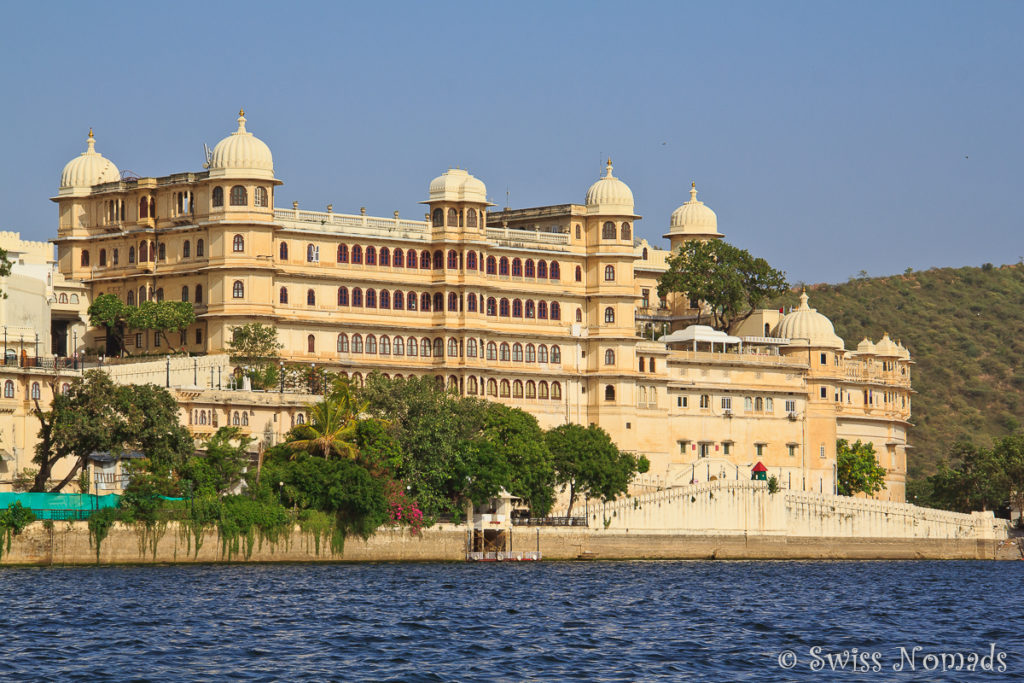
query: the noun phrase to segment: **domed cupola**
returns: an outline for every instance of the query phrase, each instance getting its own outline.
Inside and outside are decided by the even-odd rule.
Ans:
[[[899,346],[891,340],[887,332],[883,334],[883,338],[875,345],[875,355],[882,357],[901,357],[901,351]]]
[[[866,336],[857,346],[855,354],[858,355],[875,355],[875,345]]]
[[[587,192],[585,201],[588,214],[634,215],[634,197],[629,187],[623,182],[611,174],[613,169],[611,159],[607,160],[606,175],[590,186]]]
[[[238,129],[215,146],[207,166],[210,171],[210,177],[225,177],[273,179],[273,158],[269,147],[261,140],[245,129],[244,110],[240,110],[238,120]]]
[[[825,348],[844,349],[844,341],[835,334],[833,324],[827,317],[808,306],[808,296],[804,291],[800,297],[800,306],[785,316],[776,327],[773,333],[774,337],[785,338],[789,340],[789,346],[806,346],[818,348]]]
[[[91,128],[87,140],[87,150],[66,164],[62,171],[59,190],[59,196],[80,195],[89,193],[94,185],[120,180],[120,172],[114,164],[99,153],[95,151],[95,139]]]
[[[490,205],[486,197],[486,187],[483,182],[463,169],[451,168],[436,178],[432,180],[429,186],[429,199],[422,203],[445,202],[472,202]]]
[[[714,211],[697,199],[697,190],[693,182],[690,191],[690,200],[680,206],[671,214],[669,232],[663,236],[673,241],[673,250],[676,246],[674,238],[691,238],[708,239],[721,238],[722,234],[717,231],[717,217]]]

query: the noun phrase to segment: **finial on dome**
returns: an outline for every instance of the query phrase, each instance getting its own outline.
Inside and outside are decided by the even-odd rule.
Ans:
[[[690,197],[690,202],[696,202],[697,191],[695,186],[695,182],[691,182]]]
[[[808,302],[809,298],[806,292],[806,289],[804,288],[799,298],[800,302],[799,310],[808,310]]]
[[[613,177],[612,174],[613,167],[611,158],[609,157],[606,164],[606,177]]]
[[[90,126],[87,142],[88,147],[87,154],[91,154],[95,153],[95,140],[92,128]]]
[[[246,132],[245,125],[246,120],[244,116],[244,108],[240,108],[239,112],[239,116],[237,120],[238,124],[238,128],[237,132],[242,133]]]

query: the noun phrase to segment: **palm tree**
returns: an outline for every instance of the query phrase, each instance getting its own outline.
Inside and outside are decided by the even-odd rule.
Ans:
[[[297,426],[292,433],[293,438],[287,444],[296,452],[303,451],[313,454],[322,454],[325,459],[330,459],[332,455],[342,458],[354,459],[357,455],[357,448],[355,440],[359,416],[365,411],[367,403],[358,403],[346,384],[338,383],[330,395],[324,397],[320,402],[310,407],[310,418],[309,423]]]

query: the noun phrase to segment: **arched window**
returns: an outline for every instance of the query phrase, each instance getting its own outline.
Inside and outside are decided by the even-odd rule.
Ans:
[[[466,212],[466,227],[478,227],[477,217],[477,213],[475,209],[469,208]]]
[[[365,254],[365,261],[366,265],[377,265],[377,254],[375,246],[367,246]]]
[[[605,401],[615,401],[615,389],[613,385],[606,385],[605,390]]]
[[[407,310],[412,311],[417,311],[417,296],[415,292],[408,292],[406,298],[406,304]]]
[[[135,263],[135,248],[136,247],[133,246],[129,247],[128,258],[128,263]]]
[[[242,235],[236,234],[233,238],[233,252],[244,252],[244,239]],[[140,255],[140,260],[142,260],[141,257]]]
[[[309,334],[307,337],[307,353],[315,353],[315,335]]]
[[[621,224],[620,239],[625,240],[631,240],[631,226],[627,221]]]
[[[363,251],[361,245],[354,245],[351,250],[351,262],[354,264],[363,264]]]
[[[148,247],[148,241],[141,241],[139,247],[139,262],[144,263],[149,260]]]
[[[197,284],[195,287],[195,303],[199,304],[203,303],[203,288],[201,284]]]
[[[349,263],[349,252],[347,244],[339,244],[337,250],[337,263]]]
[[[416,356],[418,352],[417,340],[413,337],[409,337],[407,341],[407,356]]]
[[[393,295],[393,308],[396,310],[404,310],[404,297],[403,292],[399,291],[395,291]]]
[[[444,346],[442,338],[435,338],[433,341],[433,355],[436,357],[444,357]]]
[[[613,307],[606,307],[604,314],[604,320],[606,324],[610,324],[615,322],[615,312]]]
[[[420,269],[431,269],[431,256],[429,251],[423,250],[420,255]]]
[[[475,338],[470,337],[466,342],[466,353],[467,357],[475,358],[477,355],[477,342]]]
[[[526,318],[536,318],[536,306],[534,300],[527,300],[525,304],[525,311],[524,313]]]
[[[450,208],[447,213],[447,225],[451,227],[457,227],[459,222],[458,217],[458,213],[455,208]]]
[[[503,398],[508,398],[510,395],[510,382],[506,379],[502,379],[500,385],[500,396]]]
[[[316,295],[314,289],[307,289],[307,295],[306,299],[307,301],[307,305],[311,306],[315,306],[316,302]]]
[[[498,270],[498,274],[501,276],[509,276],[509,261],[507,257],[502,257],[499,261]]]
[[[478,385],[476,377],[470,376],[467,382],[467,395],[476,395],[478,392]]]
[[[432,347],[430,339],[425,337],[420,339],[420,351],[422,357],[430,357],[431,353]]]
[[[509,317],[510,313],[509,299],[502,298],[499,303],[499,315],[502,317]]]
[[[577,308],[576,311],[575,317],[575,321],[578,323],[582,323],[582,312],[581,308]]]
[[[523,398],[523,384],[521,380],[514,380],[512,387],[512,398]]]
[[[233,413],[232,420],[232,425],[235,426],[240,426],[240,415],[238,411],[234,411]]]
[[[377,303],[376,290],[371,289],[367,289],[365,297],[365,306],[368,308],[377,308]]]
[[[383,334],[380,339],[380,355],[391,355],[391,342],[389,337]]]
[[[215,207],[222,207],[224,204],[224,193],[223,188],[218,186],[213,189],[212,196],[212,205]]]
[[[468,270],[477,270],[477,256],[475,251],[469,251],[466,257],[466,266]]]
[[[548,307],[546,302],[540,301],[537,305],[537,317],[540,319],[548,319]]]
[[[477,312],[477,298],[475,294],[470,293],[467,297],[467,311],[472,312]]]
[[[363,307],[363,293],[361,288],[356,287],[352,289],[351,304],[354,307]]]
[[[15,386],[13,380],[6,380],[4,386],[4,398],[14,398],[15,394]]]
[[[553,280],[560,280],[560,267],[558,261],[551,261],[549,268],[549,278]]]
[[[521,344],[517,342],[513,344],[512,349],[512,362],[523,362],[523,348]]]
[[[436,292],[433,297],[433,307],[435,311],[444,311],[444,295],[440,292]]]
[[[557,364],[561,363],[561,358],[560,347],[557,345],[552,345],[550,351],[551,363]]]
[[[553,400],[560,400],[562,396],[562,391],[561,386],[559,382],[553,382],[551,386],[551,396]]]
[[[191,254],[191,242],[188,240],[184,240],[182,248],[182,254],[183,258],[190,258]]]
[[[41,390],[39,382],[33,382],[31,386],[31,398],[35,400],[41,399]]]
[[[204,239],[198,239],[196,245],[196,257],[199,258],[204,257]]]
[[[182,287],[181,292],[181,302],[189,302],[189,289],[187,285]]]
[[[448,296],[448,311],[457,312],[459,308],[459,302],[458,295],[452,291]]]
[[[135,306],[135,297],[134,292],[130,290],[127,292],[126,301],[127,305],[131,306]]]
[[[114,252],[114,264],[116,267],[117,263],[117,258],[118,254],[117,253],[117,249],[115,249]]]
[[[141,286],[138,291],[138,300],[140,305],[147,300],[147,291],[145,286]]]
[[[447,351],[449,357],[458,357],[458,344],[457,340],[453,338],[449,338],[447,345]]]
[[[390,292],[387,290],[381,290],[379,294],[379,307],[382,309],[390,309],[391,305]]]
[[[502,361],[510,361],[510,348],[508,343],[502,342],[499,348],[499,359]]]
[[[242,281],[236,280],[233,284],[233,298],[239,299],[244,297],[244,285]]]
[[[404,253],[402,249],[396,247],[393,254],[393,266],[397,268],[398,267],[403,267],[404,263]]]
[[[61,393],[63,394],[67,394],[71,386],[67,383],[63,383],[61,387]]]
[[[543,363],[548,363],[549,359],[549,354],[547,345],[542,344],[538,346],[538,362]]]
[[[139,202],[139,218],[148,218],[149,212],[149,202],[148,197],[142,197]],[[219,205],[215,203],[215,206]]]
[[[377,341],[375,335],[369,334],[366,338],[366,354],[377,354]]]
[[[162,241],[158,246],[158,256],[159,260],[166,260],[166,244]]]
[[[429,312],[431,309],[431,297],[429,293],[423,292],[420,297],[420,309],[425,312]]]
[[[242,426],[249,426],[249,414],[247,410],[243,410],[241,415],[242,417]]]
[[[362,335],[358,334],[353,334],[352,339],[352,346],[351,348],[353,353],[363,353],[364,349],[363,343],[363,339]]]
[[[432,213],[432,227],[443,227],[444,221],[444,210],[440,208],[436,208]]]
[[[491,396],[497,396],[497,384],[496,380],[492,378],[488,380],[487,385],[487,394]]]
[[[59,294],[58,299],[58,303],[62,303],[64,304],[68,303],[68,299],[67,294],[63,292]]]
[[[523,308],[522,301],[518,299],[514,299],[512,303],[512,317],[516,317],[520,318],[523,317]]]
[[[642,260],[647,260],[648,258],[648,248],[644,247],[642,251]]]
[[[340,353],[348,353],[349,349],[349,340],[347,334],[343,333],[340,333],[337,338],[337,351]]]
[[[543,260],[539,260],[537,264],[537,277],[541,279],[546,279],[548,276],[548,269],[547,262]]]
[[[440,250],[435,250],[433,254],[433,268],[440,270],[444,268],[444,253]]]
[[[75,304],[79,303],[79,297],[78,295],[73,293],[70,297],[70,302],[71,304]]]
[[[486,360],[497,360],[497,346],[495,342],[488,342],[486,348]]]
[[[517,257],[512,259],[511,266],[511,272],[512,276],[518,277],[522,277],[523,273],[522,265],[522,261]]]
[[[106,249],[100,249],[99,254],[99,266],[106,266]]]
[[[538,397],[541,399],[549,399],[549,386],[547,381],[540,381],[538,388]]]
[[[602,233],[602,239],[609,240],[614,240],[616,237],[616,228],[613,222],[608,221],[603,224]]]
[[[605,357],[604,359],[605,365],[615,365],[615,352],[611,349],[607,349],[605,352]]]
[[[536,350],[535,346],[531,343],[526,345],[525,350],[525,362],[536,362]]]
[[[254,207],[269,207],[269,194],[266,188],[259,186],[254,189]]]
[[[447,254],[447,269],[452,270],[457,270],[458,268],[459,258],[457,252],[453,250],[449,250]]]
[[[615,281],[615,270],[613,265],[606,265],[604,272],[604,277],[605,281]]]
[[[495,298],[491,297],[487,299],[486,310],[486,315],[491,316],[497,316],[497,303]]]
[[[497,261],[494,256],[488,256],[486,260],[486,274],[491,275],[495,275],[497,272]]]
[[[551,302],[550,307],[550,318],[553,320],[560,320],[560,306],[558,302]]]
[[[395,336],[393,342],[394,354],[399,356],[404,355],[404,342],[403,338],[399,336]]]
[[[391,266],[391,256],[389,248],[385,247],[381,247],[379,255],[379,262],[382,267]]]
[[[645,361],[643,357],[639,357],[639,371],[644,373],[645,369]]]
[[[247,203],[247,193],[246,188],[240,185],[236,185],[231,188],[230,195],[230,204],[233,206],[245,206]]]
[[[525,262],[525,277],[534,278],[536,275],[535,262],[531,259],[527,259]]]
[[[90,256],[88,250],[82,250],[80,260],[82,267],[88,267],[90,264]]]

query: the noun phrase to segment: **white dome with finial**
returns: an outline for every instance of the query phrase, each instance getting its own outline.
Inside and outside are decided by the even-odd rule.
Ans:
[[[466,202],[472,202],[488,204],[486,196],[486,186],[481,180],[470,174],[465,169],[451,168],[430,182],[429,189],[429,198],[427,202],[443,201]]]
[[[800,306],[785,316],[775,328],[773,336],[789,339],[789,346],[805,346],[844,349],[844,341],[835,334],[833,324],[827,317],[808,306],[808,297],[805,290],[800,297]]]
[[[887,332],[883,334],[883,338],[875,345],[875,352],[877,356],[888,357],[900,357],[901,353],[900,348],[890,338]]]
[[[609,157],[606,167],[606,175],[590,186],[587,192],[585,201],[588,214],[634,215],[634,199],[630,188],[623,182],[612,175],[613,166]]]
[[[238,120],[238,129],[215,146],[208,165],[211,177],[240,177],[273,179],[273,158],[269,147],[261,140],[245,129],[244,110],[240,110]]]
[[[666,237],[671,235],[684,234],[688,235],[721,236],[717,229],[717,217],[714,211],[697,199],[697,191],[693,182],[690,191],[690,200],[679,207],[671,214],[670,223],[670,231]]]
[[[92,186],[104,183],[118,181],[120,177],[120,172],[114,164],[99,153],[95,151],[95,139],[91,128],[87,140],[87,150],[67,163],[62,171],[59,190],[60,195],[88,193]]]

